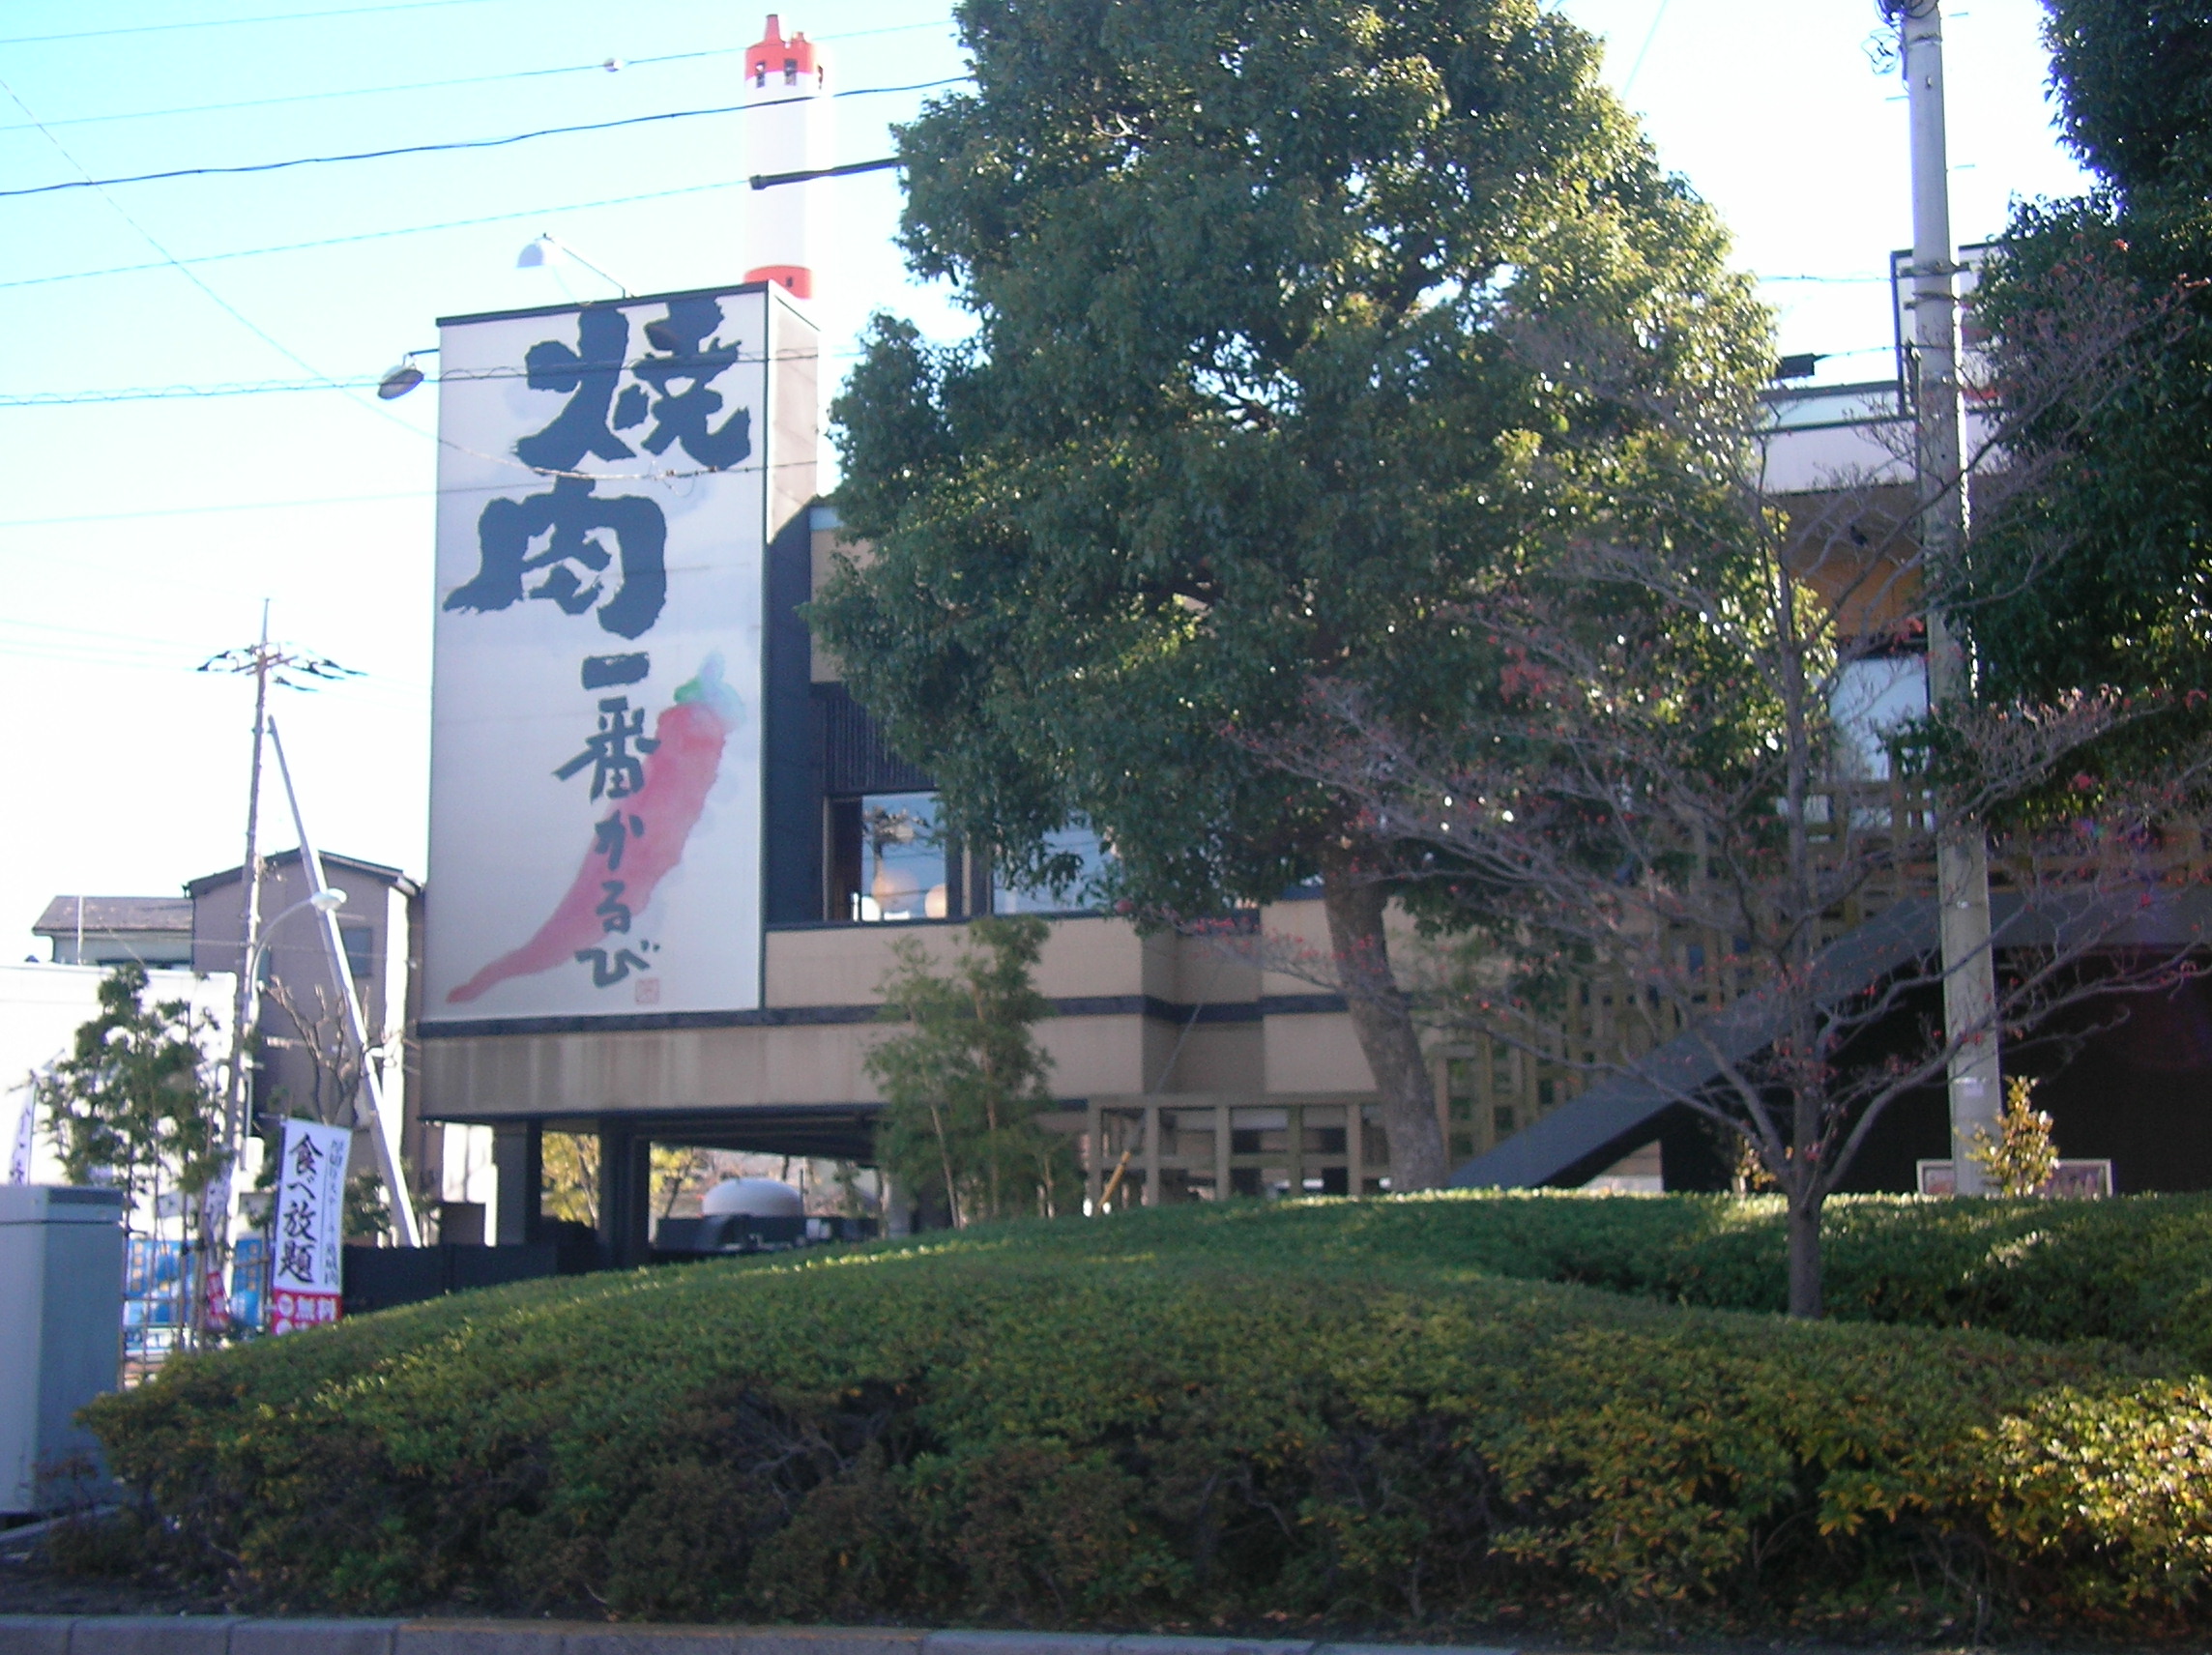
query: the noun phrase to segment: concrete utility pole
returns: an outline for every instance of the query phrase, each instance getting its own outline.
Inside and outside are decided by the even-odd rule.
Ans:
[[[1902,70],[1907,86],[1913,218],[1913,334],[1916,352],[1916,469],[1927,631],[1927,666],[1930,702],[1937,709],[1964,702],[1971,693],[1971,668],[1964,642],[1941,608],[1941,588],[1957,573],[1969,523],[1963,452],[1955,257],[1950,220],[1940,0],[1882,0],[1885,11],[1900,26]],[[1954,1047],[1947,1077],[1956,1189],[1962,1194],[1987,1194],[1989,1180],[1971,1158],[1977,1129],[1995,1137],[1999,1109],[1999,1059],[1986,840],[1982,824],[1945,819],[1938,824],[1938,887],[1946,1032]]]
[[[258,937],[262,870],[257,849],[258,820],[271,652],[268,635],[269,603],[265,599],[259,640],[248,660],[230,669],[253,672],[255,682],[249,787],[242,874],[243,897],[242,938],[233,1013],[231,1052],[226,1080],[224,1145],[226,1157],[235,1157],[243,1142],[245,1129],[245,1061],[258,1004],[258,991],[250,976]]]
[[[255,977],[261,937],[260,909],[264,871],[258,853],[258,805],[261,793],[265,738],[272,728],[267,711],[270,684],[303,688],[354,676],[352,670],[321,657],[270,644],[269,604],[265,599],[259,638],[254,646],[229,650],[202,663],[198,671],[253,675],[255,687],[249,785],[242,879],[242,934],[225,1088],[222,1168],[203,1198],[203,1232],[207,1244],[205,1266],[194,1318],[204,1325],[220,1321],[227,1314],[221,1275],[227,1263],[227,1231],[239,1156],[250,1128],[246,1061],[258,1019],[261,996]]]

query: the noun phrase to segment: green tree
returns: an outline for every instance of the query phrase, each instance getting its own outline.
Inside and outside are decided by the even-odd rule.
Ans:
[[[2203,4],[2144,4],[2142,0],[2051,0],[2046,30],[2066,139],[2099,183],[2082,196],[2020,204],[1976,299],[1978,316],[1992,329],[2000,380],[2065,378],[2069,360],[2113,348],[2115,311],[2133,312],[2117,372],[2091,375],[2017,424],[2018,454],[2043,454],[2026,489],[1991,479],[2009,494],[2001,526],[1976,539],[1967,614],[1988,687],[1996,695],[2054,695],[2089,684],[2179,694],[2203,687],[2212,656],[2212,16]]]
[[[1999,1132],[1994,1142],[1985,1130],[1976,1128],[1976,1147],[1968,1152],[1984,1168],[1996,1191],[2011,1198],[2043,1194],[2057,1170],[2059,1155],[2053,1133],[2053,1118],[2032,1106],[2034,1082],[2023,1076],[2008,1077],[2006,1102],[1999,1119]]]
[[[1463,688],[1501,670],[1496,648],[1457,624],[1447,599],[1567,545],[1596,501],[1678,529],[1699,489],[1645,398],[1742,397],[1771,361],[1763,315],[1724,265],[1724,234],[1600,83],[1598,43],[1536,0],[970,0],[958,12],[978,89],[934,102],[898,138],[909,192],[902,235],[914,270],[948,281],[976,323],[971,339],[934,347],[905,323],[879,318],[835,414],[846,477],[837,498],[848,531],[874,548],[833,577],[811,618],[899,750],[933,769],[956,829],[992,844],[1014,876],[1066,882],[1075,870],[1047,835],[1088,820],[1116,855],[1091,894],[1150,923],[1198,922],[1318,879],[1329,930],[1327,959],[1382,1093],[1395,1189],[1437,1185],[1447,1172],[1427,1064],[1384,937],[1392,857],[1345,798],[1255,757],[1246,740],[1295,721],[1314,675],[1352,684],[1411,724],[1452,717]],[[1609,391],[1560,380],[1529,341],[1554,334],[1609,341]]]
[[[949,973],[940,973],[920,940],[908,936],[893,946],[899,965],[883,985],[885,1019],[907,1024],[909,1031],[886,1040],[869,1055],[866,1067],[887,1100],[875,1136],[879,1162],[903,1190],[941,1189],[954,1226],[1025,1213],[1054,1216],[1066,1208],[1074,1183],[1067,1144],[1039,1129],[1034,1117],[1054,1104],[1046,1082],[1052,1061],[1036,1043],[1033,1026],[1052,1009],[1032,979],[1049,929],[1040,917],[980,917],[970,926],[971,944],[957,950]]]
[[[196,1219],[196,1199],[221,1169],[221,1100],[204,1046],[217,1028],[214,1018],[181,1000],[146,1002],[149,980],[143,966],[117,966],[98,985],[99,1013],[76,1030],[70,1055],[54,1062],[37,1081],[37,1094],[73,1183],[106,1177],[126,1193],[127,1213],[169,1191],[182,1193]]]
[[[542,1211],[548,1219],[597,1226],[598,1221],[599,1146],[597,1136],[548,1131],[542,1137]]]

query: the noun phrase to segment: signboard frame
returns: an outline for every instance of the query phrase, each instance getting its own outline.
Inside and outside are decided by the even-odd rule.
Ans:
[[[753,283],[442,319],[440,501],[424,1031],[554,1031],[755,1014],[765,1002],[768,588],[771,542],[812,500],[818,434],[816,329],[773,283]],[[530,710],[485,686],[484,663],[533,675],[561,638],[567,682],[535,686],[568,722],[558,753]],[[656,519],[661,584],[655,592],[626,531]],[[646,860],[642,886],[611,860],[633,850]],[[711,784],[678,788],[681,757]],[[520,562],[521,589],[490,590]],[[604,898],[577,912],[578,890]],[[505,730],[466,729],[488,716]],[[510,566],[492,569],[495,541]],[[509,765],[507,743],[531,758]]]
[[[342,1306],[344,1197],[352,1129],[297,1118],[284,1119],[278,1152],[276,1194],[271,1235],[270,1292],[272,1334],[281,1334],[338,1320]]]

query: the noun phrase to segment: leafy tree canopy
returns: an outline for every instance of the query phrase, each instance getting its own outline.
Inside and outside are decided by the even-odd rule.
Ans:
[[[1763,376],[1767,337],[1710,213],[1668,176],[1598,78],[1598,43],[1530,0],[1399,0],[1383,5],[973,0],[960,10],[979,90],[935,102],[900,138],[910,189],[903,242],[917,271],[949,280],[977,322],[973,338],[943,349],[881,317],[835,414],[846,473],[839,509],[875,558],[832,586],[814,618],[899,747],[936,769],[953,811],[1033,870],[1044,861],[1043,832],[1081,814],[1111,837],[1124,888],[1142,904],[1194,913],[1270,896],[1312,874],[1343,813],[1326,795],[1242,756],[1222,732],[1288,717],[1311,674],[1353,675],[1408,710],[1446,705],[1483,665],[1442,606],[1464,584],[1542,555],[1601,499],[1673,509],[1670,446],[1637,413],[1635,392],[1654,385],[1737,395]],[[1606,395],[1554,377],[1522,345],[1537,324],[1628,342],[1630,381]]]
[[[78,1184],[102,1176],[121,1186],[131,1204],[168,1188],[195,1198],[221,1169],[220,1100],[203,1046],[216,1030],[214,1019],[183,1001],[147,1002],[149,977],[143,967],[126,964],[110,971],[98,987],[99,1013],[77,1029],[69,1055],[54,1062],[37,1081],[37,1094],[59,1147],[67,1177]]]
[[[1068,1144],[1037,1127],[1034,1117],[1054,1104],[1046,1083],[1052,1061],[1034,1040],[1033,1025],[1053,1009],[1032,979],[1049,929],[1036,915],[984,916],[972,926],[973,946],[958,950],[949,973],[940,973],[917,938],[906,937],[893,946],[898,966],[885,983],[885,1017],[907,1028],[870,1053],[866,1064],[887,1101],[875,1134],[878,1157],[902,1193],[940,1196],[954,1225],[1026,1213],[1050,1216],[1068,1209],[1077,1196]]]
[[[2015,378],[2053,380],[2103,355],[2106,363],[2023,421],[2023,444],[2064,456],[2023,499],[2012,499],[1975,552],[1978,603],[1967,611],[1990,684],[1998,694],[2048,696],[2091,683],[2167,692],[2199,687],[2212,661],[2212,309],[2205,283],[2212,274],[2212,9],[2200,4],[2127,4],[2120,0],[2051,0],[2047,33],[2067,138],[2102,182],[2084,196],[2019,205],[1976,303]]]
[[[1117,853],[1107,888],[1145,915],[1208,915],[1322,878],[1333,955],[1389,1124],[1394,1188],[1433,1185],[1445,1172],[1424,1059],[1387,963],[1378,862],[1351,802],[1259,757],[1252,740],[1299,720],[1316,680],[1352,683],[1409,725],[1446,728],[1504,662],[1454,607],[1473,586],[1528,572],[1609,514],[1648,535],[1696,535],[1713,478],[1651,403],[1744,402],[1769,365],[1767,331],[1711,214],[1655,158],[1599,78],[1599,44],[1535,0],[970,0],[959,10],[977,90],[934,102],[899,137],[909,192],[902,238],[915,270],[948,281],[976,323],[968,340],[933,347],[907,324],[880,317],[835,415],[845,468],[839,509],[874,554],[829,586],[813,619],[897,747],[937,774],[955,827],[994,844],[1019,875],[1062,877],[1045,835],[1082,817]]]
[[[2130,189],[2191,177],[2201,185],[2212,157],[2205,140],[2212,131],[2212,8],[2193,0],[2050,0],[2046,38],[2052,55],[2052,82],[2062,101],[2062,123],[2068,141],[2086,165],[2118,189]]]

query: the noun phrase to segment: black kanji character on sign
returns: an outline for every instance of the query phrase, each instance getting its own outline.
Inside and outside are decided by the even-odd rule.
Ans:
[[[578,615],[597,606],[601,628],[625,638],[638,638],[656,623],[666,600],[665,519],[656,502],[637,496],[597,497],[593,479],[563,477],[548,493],[488,502],[479,520],[480,571],[447,596],[444,609],[484,612],[505,609],[526,597],[550,600],[568,614]],[[620,579],[611,592],[600,577],[613,562],[605,541],[611,536],[619,558]],[[526,591],[525,577],[541,569],[548,571]],[[544,536],[543,549],[531,549]]]
[[[301,1136],[293,1152],[294,1173],[301,1176],[311,1176],[318,1168],[321,1158],[321,1151],[317,1149],[311,1138]]]
[[[630,908],[621,901],[626,888],[626,882],[618,880],[601,881],[604,897],[594,913],[602,919],[602,934],[625,933],[629,931],[632,915]]]
[[[751,454],[749,410],[739,408],[716,428],[712,423],[725,402],[711,383],[740,361],[741,346],[712,338],[724,320],[718,301],[709,297],[670,301],[666,319],[647,325],[647,337],[664,355],[641,357],[630,368],[635,378],[654,388],[658,397],[652,407],[655,426],[642,440],[645,450],[659,455],[678,443],[698,463],[719,470],[737,465]],[[626,428],[641,421],[645,411],[626,393],[615,421]]]
[[[574,349],[552,339],[532,346],[524,356],[530,389],[569,393],[568,403],[551,424],[516,442],[514,451],[526,464],[550,471],[573,471],[588,455],[610,461],[632,456],[634,450],[610,429],[609,419],[616,386],[624,367],[629,340],[629,320],[626,313],[609,305],[584,308],[578,319],[578,346]]]
[[[293,1241],[284,1243],[279,1265],[279,1273],[301,1281],[311,1281],[315,1279],[313,1251],[311,1243]]]
[[[611,952],[605,948],[587,948],[578,950],[573,957],[580,963],[592,965],[594,987],[606,988],[626,978],[633,970],[643,972],[650,964],[642,955],[626,946]],[[651,944],[639,944],[640,947],[651,948]]]
[[[619,809],[608,818],[595,825],[594,852],[605,856],[608,871],[613,872],[620,870],[626,846],[629,839],[643,836],[646,828],[643,820],[635,814],[626,814]]]
[[[653,753],[659,745],[657,740],[643,736],[645,711],[630,708],[626,697],[619,696],[599,701],[598,732],[587,739],[584,750],[552,772],[565,781],[589,766],[594,769],[591,798],[608,797],[619,800],[637,792],[643,786],[642,760],[638,755]]]

